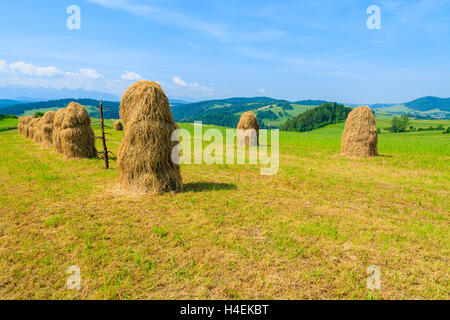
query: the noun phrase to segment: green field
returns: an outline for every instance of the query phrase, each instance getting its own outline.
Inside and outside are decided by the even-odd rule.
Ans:
[[[5,119],[0,119],[0,131],[5,131],[18,128],[17,127],[18,121],[18,119],[14,118],[9,118]]]
[[[344,299],[449,299],[450,153],[450,135],[437,131],[397,133],[382,133],[379,137],[379,158],[355,160],[339,157],[340,141],[344,123],[304,133],[280,132],[280,169],[276,176],[261,176],[257,165],[181,165],[185,189],[182,193],[157,196],[145,196],[125,193],[117,188],[118,174],[115,162],[111,170],[104,170],[102,162],[94,160],[64,160],[62,155],[46,150],[13,130],[0,132],[0,297],[4,299]],[[82,289],[78,291],[66,289],[67,269],[72,264],[81,268]],[[368,266],[377,265],[381,271],[381,290],[369,290],[366,285]],[[109,130],[111,150],[116,154],[123,133]],[[436,121],[413,121],[412,125],[436,126]],[[389,120],[381,117],[376,120],[381,128],[389,125]],[[193,129],[191,124],[180,124],[182,128]]]

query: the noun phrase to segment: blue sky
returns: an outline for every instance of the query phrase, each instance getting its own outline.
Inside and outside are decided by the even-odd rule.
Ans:
[[[119,95],[136,80],[147,79],[160,82],[168,95],[173,98],[190,98],[198,100],[239,96],[268,96],[290,100],[305,99],[324,99],[349,103],[404,102],[421,96],[432,95],[443,97],[450,97],[450,0],[366,1],[362,0],[314,1],[224,0],[220,1],[174,0],[39,0],[17,0],[0,2],[0,86],[12,85],[80,88],[109,92]],[[72,4],[81,8],[81,30],[70,30],[66,27],[67,9]],[[381,10],[381,30],[369,30],[365,22],[369,16],[366,11],[370,5],[378,5]]]

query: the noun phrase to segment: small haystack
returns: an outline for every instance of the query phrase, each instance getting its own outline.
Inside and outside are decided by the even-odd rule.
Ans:
[[[36,132],[36,128],[39,121],[39,118],[32,117],[28,126],[28,136],[31,140],[35,140]]]
[[[65,113],[65,109],[60,109],[55,112],[53,124],[52,140],[52,144],[53,150],[59,153],[63,153],[62,149],[60,133],[62,129],[62,125],[64,118]]]
[[[22,116],[18,118],[18,127],[17,129],[19,134],[23,135],[23,123],[24,117]]]
[[[31,116],[25,116],[22,122],[22,133],[24,137],[30,137],[30,126],[31,120],[35,117]]]
[[[377,145],[378,137],[375,118],[370,108],[366,106],[361,106],[351,111],[347,118],[342,138],[341,154],[345,156],[362,158],[367,157],[373,157],[378,155],[377,150]]]
[[[168,99],[159,84],[149,81],[139,81],[128,88],[122,96],[120,108],[120,115],[124,128],[124,137],[119,148],[118,161],[120,184],[124,188],[132,191],[150,193],[160,193],[172,191],[181,191],[183,186],[179,165],[172,162],[171,156],[172,150],[179,142],[171,141],[172,133],[178,128],[173,119]]]
[[[62,152],[66,159],[77,158],[92,158],[97,156],[97,151],[95,147],[95,136],[91,126],[91,121],[87,111],[84,107],[77,103],[71,102],[65,110],[64,117],[62,124],[62,129],[60,133]]]
[[[259,128],[260,130],[256,115],[251,111],[243,113],[238,124],[237,145],[240,146],[259,146]]]
[[[43,118],[41,117],[39,117],[35,127],[35,131],[34,140],[35,142],[40,143],[42,142],[42,132]]]
[[[41,122],[40,131],[42,147],[45,148],[51,149],[52,147],[52,142],[53,124],[55,115],[55,111],[49,111],[44,114],[44,115]]]
[[[116,121],[114,124],[114,130],[117,131],[123,131],[123,125],[121,121]]]

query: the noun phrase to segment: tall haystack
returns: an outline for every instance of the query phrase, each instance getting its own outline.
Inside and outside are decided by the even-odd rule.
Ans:
[[[123,131],[123,125],[121,121],[116,121],[114,124],[114,130],[117,131]]]
[[[62,125],[64,118],[65,113],[65,109],[60,109],[55,112],[53,123],[52,142],[52,144],[53,150],[59,153],[63,153],[62,149],[60,133],[62,129]]]
[[[18,127],[17,129],[19,134],[23,135],[23,123],[24,117],[22,116],[18,118]]]
[[[47,111],[42,118],[42,119],[40,127],[40,131],[42,147],[45,148],[51,149],[52,147],[52,142],[53,124],[55,113],[54,111]]]
[[[351,111],[347,118],[342,138],[341,154],[345,156],[362,158],[365,157],[370,157],[377,156],[377,145],[378,137],[375,118],[370,108],[366,106],[361,106]]]
[[[36,132],[36,128],[39,121],[39,118],[32,117],[32,119],[30,121],[28,128],[28,136],[31,140],[35,140]]]
[[[171,156],[172,150],[179,142],[171,141],[172,134],[178,127],[173,120],[168,99],[159,84],[149,81],[138,81],[127,89],[122,97],[120,108],[120,117],[124,126],[124,135],[118,152],[118,162],[120,185],[124,188],[132,191],[150,193],[160,193],[172,191],[181,191],[183,186],[179,165],[172,162]]]
[[[30,137],[30,126],[31,120],[35,117],[31,116],[25,116],[22,122],[22,134],[26,137]]]
[[[251,111],[243,113],[241,117],[237,127],[238,131],[237,138],[237,146],[258,146],[259,142],[259,128],[260,130],[256,115]]]
[[[34,139],[37,143],[41,143],[42,141],[42,132],[43,118],[41,117],[39,117],[35,127],[35,132]]]
[[[97,156],[97,151],[95,147],[95,136],[91,126],[91,121],[87,111],[84,107],[77,103],[71,102],[64,111],[64,119],[62,123],[62,129],[60,133],[62,152],[66,159],[77,158],[92,158]]]

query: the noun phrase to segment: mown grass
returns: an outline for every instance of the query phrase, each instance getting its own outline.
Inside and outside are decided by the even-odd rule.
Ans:
[[[46,150],[12,130],[0,133],[0,284],[0,297],[4,299],[63,299],[373,299],[449,299],[449,225],[450,191],[449,184],[450,136],[437,131],[394,134],[384,133],[379,136],[379,158],[358,160],[338,156],[343,123],[306,133],[280,132],[280,170],[276,176],[261,176],[256,165],[181,165],[185,192],[158,196],[142,196],[124,193],[117,189],[118,172],[114,162],[112,170],[104,170],[102,162],[94,160],[63,160],[62,156]],[[81,268],[82,289],[78,291],[66,289],[67,269],[72,264]],[[368,290],[366,268],[376,264],[381,270],[381,290]],[[123,133],[109,130],[111,150],[116,153]],[[184,128],[192,130],[192,124],[180,124]]]

